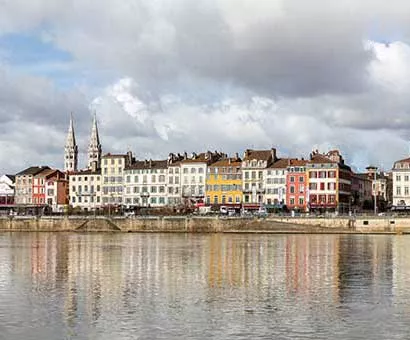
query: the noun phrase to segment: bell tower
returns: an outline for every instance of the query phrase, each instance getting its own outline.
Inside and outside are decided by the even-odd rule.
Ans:
[[[65,146],[64,153],[64,171],[66,172],[70,172],[77,171],[78,161],[78,145],[77,147],[74,130],[73,116],[71,112],[69,127]]]
[[[97,124],[96,113],[94,113],[94,116],[93,120],[90,140],[88,148],[88,167],[91,169],[94,163],[98,169],[101,165],[101,157],[102,149],[99,138],[98,128]]]

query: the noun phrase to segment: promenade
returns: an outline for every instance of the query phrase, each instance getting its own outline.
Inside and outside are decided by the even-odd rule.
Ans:
[[[38,217],[17,216],[13,217],[0,217],[0,231],[47,232],[164,232],[191,233],[369,233],[392,234],[405,234],[410,233],[410,217],[364,217],[356,218],[352,217],[320,218],[309,217],[305,218],[297,217],[270,217],[264,218],[248,217],[190,216],[149,216],[127,217],[88,216]]]

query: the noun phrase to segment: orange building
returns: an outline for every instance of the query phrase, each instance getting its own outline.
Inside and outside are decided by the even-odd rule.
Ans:
[[[303,211],[307,211],[307,200],[308,184],[306,172],[306,166],[307,162],[306,160],[290,159],[288,163],[286,179],[286,204],[287,208],[291,210],[296,209]]]

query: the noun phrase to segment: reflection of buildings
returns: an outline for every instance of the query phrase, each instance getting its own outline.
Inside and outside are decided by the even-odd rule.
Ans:
[[[359,301],[374,296],[376,300],[391,297],[392,277],[392,273],[391,269],[393,265],[392,246],[391,239],[384,236],[365,236],[351,235],[342,237],[340,244],[340,249],[339,266],[340,272],[339,276],[340,286],[339,292],[341,301],[348,303],[349,302]]]

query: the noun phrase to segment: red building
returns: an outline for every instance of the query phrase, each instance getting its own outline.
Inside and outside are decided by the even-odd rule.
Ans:
[[[38,205],[48,205],[52,206],[55,211],[54,206],[67,204],[68,197],[67,194],[68,186],[68,182],[65,177],[64,173],[58,170],[54,169],[45,169],[33,177],[32,192],[32,200],[33,204]]]
[[[288,163],[286,179],[286,205],[288,209],[292,210],[296,209],[302,211],[307,211],[307,200],[308,184],[306,172],[306,166],[307,162],[306,160],[290,159]]]

